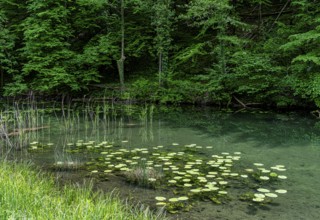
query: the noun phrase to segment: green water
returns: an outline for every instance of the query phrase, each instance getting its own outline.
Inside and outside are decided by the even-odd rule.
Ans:
[[[237,200],[220,205],[216,205],[206,202],[200,202],[189,212],[169,216],[174,219],[235,219],[304,219],[308,220],[319,219],[320,213],[320,174],[319,170],[320,142],[320,122],[308,115],[293,113],[280,114],[267,112],[234,112],[220,111],[208,108],[180,108],[176,109],[140,108],[130,109],[126,108],[118,111],[116,115],[84,117],[81,113],[68,124],[59,117],[45,118],[42,123],[49,125],[49,129],[45,129],[37,133],[35,140],[41,142],[46,143],[50,142],[54,143],[53,149],[42,152],[31,153],[27,155],[32,158],[38,163],[52,164],[60,160],[76,160],[82,162],[88,161],[95,155],[85,154],[69,154],[64,151],[68,148],[67,144],[79,140],[100,142],[105,140],[114,142],[124,148],[131,149],[138,147],[151,148],[160,145],[167,147],[172,152],[184,145],[195,144],[202,146],[201,153],[206,155],[219,154],[223,152],[242,152],[241,166],[250,166],[254,163],[262,163],[267,167],[282,164],[286,166],[287,170],[284,174],[289,178],[281,183],[281,188],[287,189],[288,193],[280,196],[271,204],[264,206],[257,206],[250,203]],[[102,188],[109,190],[114,187],[127,191],[125,195],[131,195],[141,202],[152,206],[152,199],[157,193],[152,190],[137,188],[118,179],[108,181],[97,184]],[[178,142],[178,147],[171,145]],[[206,146],[213,146],[208,150]]]

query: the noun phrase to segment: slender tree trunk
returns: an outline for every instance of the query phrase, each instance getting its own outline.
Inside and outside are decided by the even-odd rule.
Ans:
[[[159,55],[159,71],[158,69],[159,73],[158,71],[159,84],[159,88],[161,86],[162,82],[162,76],[163,68],[162,64],[163,66],[162,57],[162,52],[160,52]]]
[[[259,19],[258,30],[260,34],[263,32],[262,16],[262,5],[260,1],[259,6]]]
[[[220,39],[220,64],[221,72],[222,74],[226,74],[227,70],[226,72],[226,62],[225,47],[225,43],[224,41]],[[219,36],[222,37],[220,36],[225,36],[226,32],[225,29],[225,25],[227,24],[223,23],[219,25],[222,25],[220,31]]]
[[[225,49],[225,45],[222,41],[220,44],[220,54],[221,58],[220,56],[221,62],[221,68],[222,74],[226,74],[226,64]]]
[[[124,87],[124,66],[125,56],[124,51],[125,43],[124,39],[125,41],[124,21],[124,0],[121,0],[121,56],[120,58],[117,62],[118,69],[120,82],[121,86],[121,89],[125,88]]]

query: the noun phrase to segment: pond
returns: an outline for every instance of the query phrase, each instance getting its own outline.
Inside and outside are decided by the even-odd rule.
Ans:
[[[37,126],[48,126],[35,132],[30,132],[26,146],[28,151],[15,151],[16,155],[31,158],[34,162],[54,171],[67,180],[79,181],[85,178],[96,178],[95,187],[105,191],[112,191],[115,187],[120,195],[155,209],[163,202],[167,209],[170,219],[289,219],[317,219],[320,215],[320,174],[319,170],[320,142],[320,122],[308,115],[297,113],[279,113],[260,111],[239,111],[219,110],[211,108],[181,107],[173,108],[154,106],[145,106],[141,107],[129,105],[115,107],[102,105],[81,108],[71,107],[64,111],[54,110],[50,112],[38,110],[34,120]]]

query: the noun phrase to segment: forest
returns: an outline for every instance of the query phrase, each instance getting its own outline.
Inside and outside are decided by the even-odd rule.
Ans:
[[[260,105],[283,108],[294,107],[319,108],[320,102],[320,1],[312,0],[177,0],[0,0],[0,52],[1,96],[16,96],[30,93],[51,96],[68,94],[77,97],[91,95],[96,97],[112,95],[122,99],[131,99],[144,102],[169,103],[213,104],[228,106],[231,102],[246,106]]]

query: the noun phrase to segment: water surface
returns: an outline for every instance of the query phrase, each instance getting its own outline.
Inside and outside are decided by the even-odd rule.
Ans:
[[[50,142],[54,143],[53,149],[45,152],[38,152],[29,154],[37,163],[52,164],[61,159],[76,160],[82,163],[90,160],[94,155],[67,154],[64,149],[68,149],[67,143],[74,142],[78,140],[102,142],[106,140],[111,141],[128,149],[139,147],[150,148],[160,145],[170,147],[170,151],[181,149],[184,145],[195,144],[203,146],[202,153],[209,156],[226,152],[242,152],[241,166],[246,167],[258,162],[268,167],[278,164],[286,165],[287,170],[285,174],[288,178],[285,182],[281,183],[281,187],[287,189],[288,193],[275,199],[274,203],[261,207],[237,200],[233,200],[226,204],[218,205],[202,201],[189,212],[169,216],[174,219],[283,219],[301,219],[314,220],[319,219],[320,213],[320,174],[319,170],[320,142],[320,122],[308,115],[297,113],[277,113],[256,111],[256,112],[243,111],[239,112],[224,111],[208,108],[194,108],[134,107],[126,106],[118,109],[111,114],[105,115],[101,113],[88,115],[72,113],[72,122],[64,120],[61,115],[43,119],[43,124],[49,124],[50,129],[45,129],[37,134],[36,139],[40,142],[46,143]],[[152,206],[152,197],[157,196],[157,191],[135,187],[119,179],[112,179],[108,181],[99,183],[98,187],[109,190],[115,187],[145,204]],[[172,143],[178,143],[180,146],[173,146]],[[72,178],[76,174],[72,172]],[[209,149],[204,147],[213,146]]]

